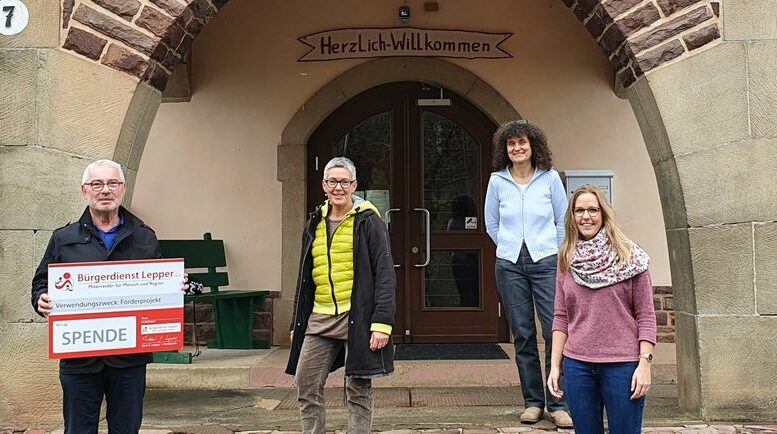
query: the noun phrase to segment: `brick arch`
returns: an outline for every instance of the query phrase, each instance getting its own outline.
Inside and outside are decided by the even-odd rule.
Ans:
[[[110,0],[63,0],[62,28],[66,30],[62,43],[62,48],[89,59],[131,75],[161,91],[165,88],[168,79],[176,65],[180,63],[191,47],[194,40],[201,32],[209,21],[229,0]]]
[[[183,58],[207,23],[230,0],[67,0],[63,0],[63,15],[62,26],[66,31],[61,47],[84,57],[129,74],[159,90],[163,91],[174,68]],[[612,64],[617,83],[623,87],[629,87],[641,76],[667,62],[692,55],[695,50],[720,40],[719,17],[719,2],[706,0],[562,0],[582,24]]]
[[[719,18],[719,5],[718,1],[681,0],[563,0],[610,61],[613,66],[617,81],[622,87],[630,87],[639,77],[667,62],[691,55],[698,49],[720,39]]]

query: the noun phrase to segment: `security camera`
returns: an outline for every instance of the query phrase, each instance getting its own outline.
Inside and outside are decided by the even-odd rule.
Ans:
[[[402,23],[407,23],[410,21],[411,17],[411,10],[409,6],[401,6],[398,10],[398,14],[399,18]]]

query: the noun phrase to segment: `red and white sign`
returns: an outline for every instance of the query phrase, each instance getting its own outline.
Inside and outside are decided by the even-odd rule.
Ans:
[[[48,270],[49,292],[54,307],[49,317],[49,358],[57,359],[180,350],[183,346],[183,293],[181,289],[184,272],[184,259],[161,259],[157,260],[118,261],[86,263],[50,264]]]

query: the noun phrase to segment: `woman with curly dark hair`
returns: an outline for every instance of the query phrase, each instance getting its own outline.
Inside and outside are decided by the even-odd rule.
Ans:
[[[531,146],[530,159],[531,167],[540,169],[547,171],[552,169],[552,154],[547,143],[547,139],[545,134],[538,125],[522,119],[522,120],[509,121],[502,125],[493,135],[493,147],[492,167],[495,172],[501,171],[507,167],[512,165],[507,144],[510,139],[521,137],[526,137]]]
[[[572,428],[572,423],[564,400],[553,397],[545,387],[536,340],[535,307],[538,314],[545,343],[545,373],[550,372],[552,329],[558,248],[564,238],[564,217],[567,207],[565,190],[559,175],[552,167],[552,158],[544,131],[534,123],[522,119],[504,123],[493,135],[493,171],[489,181],[485,207],[486,230],[496,245],[496,273],[497,289],[504,304],[514,339],[516,357],[525,408],[520,418],[522,423],[536,423],[542,418],[546,405],[552,421],[560,428]]]

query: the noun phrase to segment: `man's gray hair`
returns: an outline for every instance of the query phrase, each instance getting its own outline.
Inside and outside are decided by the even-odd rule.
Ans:
[[[90,174],[93,169],[99,166],[106,166],[114,168],[118,170],[119,174],[119,179],[121,182],[125,182],[125,177],[121,165],[111,160],[104,159],[91,162],[85,169],[82,176],[82,185],[87,183]]]
[[[354,163],[349,159],[345,157],[335,157],[330,160],[326,165],[323,172],[323,179],[326,180],[328,171],[333,168],[343,168],[347,169],[350,173],[353,179],[356,180],[356,169]]]

